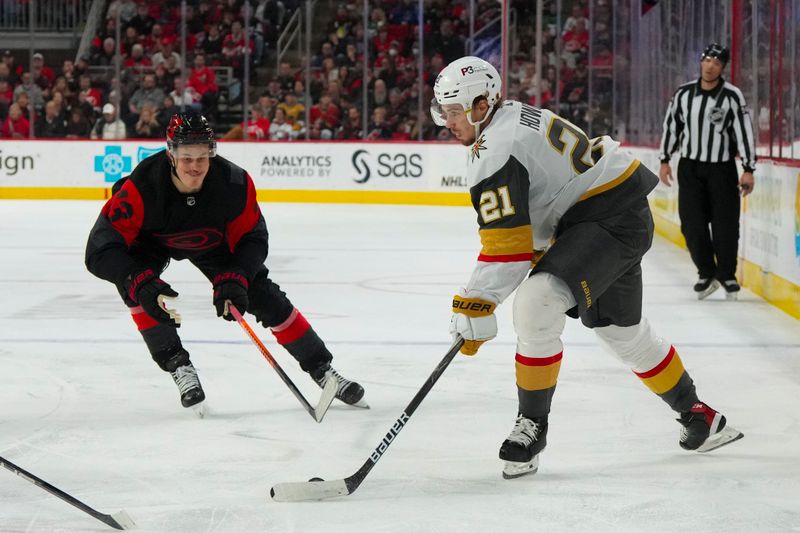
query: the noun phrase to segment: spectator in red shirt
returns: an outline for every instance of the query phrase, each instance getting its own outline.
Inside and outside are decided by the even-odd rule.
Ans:
[[[242,122],[243,138],[246,140],[262,140],[269,139],[269,132],[271,123],[269,119],[263,116],[261,108],[257,105],[253,105],[251,108],[251,118],[246,122]]]
[[[565,51],[571,53],[584,53],[588,50],[589,34],[586,28],[586,19],[582,17],[576,20],[574,28],[565,32],[563,36],[564,46]]]
[[[85,101],[91,105],[95,112],[99,112],[103,101],[102,95],[98,88],[92,88],[91,78],[88,74],[80,75],[79,84],[79,94],[83,94],[85,97]]]
[[[391,39],[389,38],[387,28],[384,26],[379,29],[378,35],[373,39],[373,49],[376,54],[380,52],[388,53],[388,52],[391,47]]]
[[[242,25],[240,21],[234,20],[231,26],[231,32],[224,38],[222,51],[223,57],[232,64],[235,72],[240,76],[245,58],[245,53],[249,57],[253,50],[254,45],[252,40],[249,40],[246,53],[245,48],[245,35],[242,29]]]
[[[196,92],[202,96],[208,93],[217,93],[218,89],[215,72],[210,67],[206,66],[205,56],[202,54],[197,54],[194,59],[194,67],[191,69],[188,80],[188,86],[192,87]]]
[[[0,137],[17,139],[28,138],[30,134],[30,122],[22,115],[22,111],[18,103],[14,103],[9,108],[9,113],[0,130]]]
[[[309,119],[312,124],[316,124],[317,120],[321,118],[323,128],[333,131],[338,128],[340,115],[340,111],[338,107],[332,103],[329,95],[325,94],[320,99],[319,103],[310,107],[310,115]]]
[[[219,88],[216,82],[216,76],[214,70],[206,65],[206,57],[202,54],[197,54],[194,59],[194,65],[190,72],[187,82],[187,86],[193,89],[195,93],[199,96],[199,101],[204,114],[213,118],[216,114]]]

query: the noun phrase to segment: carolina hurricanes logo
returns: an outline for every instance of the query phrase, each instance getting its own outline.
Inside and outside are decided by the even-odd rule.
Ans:
[[[189,231],[170,234],[153,234],[162,244],[168,248],[190,251],[201,251],[211,249],[216,247],[223,241],[223,236],[221,232],[212,228],[203,228]]]
[[[474,162],[475,158],[480,158],[480,151],[487,149],[484,145],[485,141],[484,135],[481,135],[478,139],[473,145],[471,149],[472,162]]]

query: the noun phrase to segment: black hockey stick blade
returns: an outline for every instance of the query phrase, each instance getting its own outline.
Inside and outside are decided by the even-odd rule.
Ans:
[[[115,529],[121,530],[132,529],[136,527],[135,523],[124,509],[112,515],[102,513],[90,507],[84,503],[47,482],[5,459],[0,456],[0,464],[5,468],[80,510],[89,515]]]
[[[399,433],[405,426],[412,415],[433,387],[439,378],[463,345],[464,340],[459,337],[433,371],[429,377],[377,446],[363,465],[352,475],[346,478],[328,481],[293,482],[279,483],[271,488],[270,495],[275,501],[288,502],[319,500],[352,494],[361,484],[372,469],[388,449]]]
[[[317,405],[312,406],[280,366],[266,347],[255,333],[235,306],[230,305],[229,310],[237,322],[260,351],[264,357],[308,413],[312,416],[317,423],[321,422],[335,396],[337,386],[334,380],[328,380]],[[333,381],[333,396],[328,385]]]

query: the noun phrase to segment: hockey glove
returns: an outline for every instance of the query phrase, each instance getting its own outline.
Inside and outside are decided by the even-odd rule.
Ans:
[[[481,344],[495,337],[497,333],[497,324],[495,315],[493,314],[496,304],[488,301],[476,298],[467,298],[460,295],[455,295],[452,302],[453,314],[450,327],[450,332],[453,336],[460,335],[465,341],[461,349],[462,354],[471,356],[476,354]]]
[[[177,297],[178,293],[171,288],[169,284],[157,277],[151,268],[132,274],[124,280],[125,289],[130,300],[140,305],[147,314],[159,323],[175,327],[180,327],[180,315],[172,309],[167,309],[165,300]]]
[[[241,271],[233,270],[219,273],[213,278],[213,302],[216,308],[217,316],[225,318],[225,320],[234,321],[235,319],[229,311],[229,304],[234,305],[240,313],[245,313],[249,304],[248,295],[248,280]]]

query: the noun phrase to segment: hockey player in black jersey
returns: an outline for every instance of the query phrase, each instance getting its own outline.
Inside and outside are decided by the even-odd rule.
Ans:
[[[167,306],[167,300],[179,296],[160,276],[170,261],[187,259],[205,275],[213,286],[213,302],[218,316],[234,321],[228,306],[233,305],[242,313],[249,312],[265,327],[270,328],[276,339],[322,388],[330,378],[337,380],[337,398],[348,404],[359,404],[365,391],[358,383],[346,379],[331,368],[332,356],[324,343],[278,285],[271,280],[264,264],[268,249],[268,231],[256,199],[254,183],[246,171],[216,154],[215,135],[205,118],[197,113],[182,113],[172,116],[166,132],[167,149],[145,159],[127,177],[114,184],[113,195],[104,206],[89,236],[85,259],[88,270],[96,276],[115,284],[157,365],[172,376],[179,390],[183,407],[199,407],[205,398],[197,373],[177,333],[181,317]]]
[[[537,471],[539,453],[545,448],[550,408],[564,351],[561,336],[567,315],[581,319],[617,357],[676,413],[681,424],[680,446],[688,450],[709,451],[743,436],[728,425],[724,416],[699,400],[694,385],[674,347],[656,335],[642,314],[642,257],[652,243],[653,222],[646,196],[656,185],[659,178],[620,148],[619,143],[606,136],[589,139],[583,131],[552,112],[513,101],[503,101],[499,72],[489,63],[477,57],[464,57],[444,67],[435,82],[431,113],[435,123],[448,128],[463,145],[470,147],[467,172],[472,203],[477,213],[482,248],[465,291],[454,296],[451,332],[464,338],[463,354],[474,355],[481,344],[497,336],[495,308],[514,292],[513,318],[517,341],[515,360],[518,401],[516,425],[499,450],[505,463],[504,476],[510,478]]]

